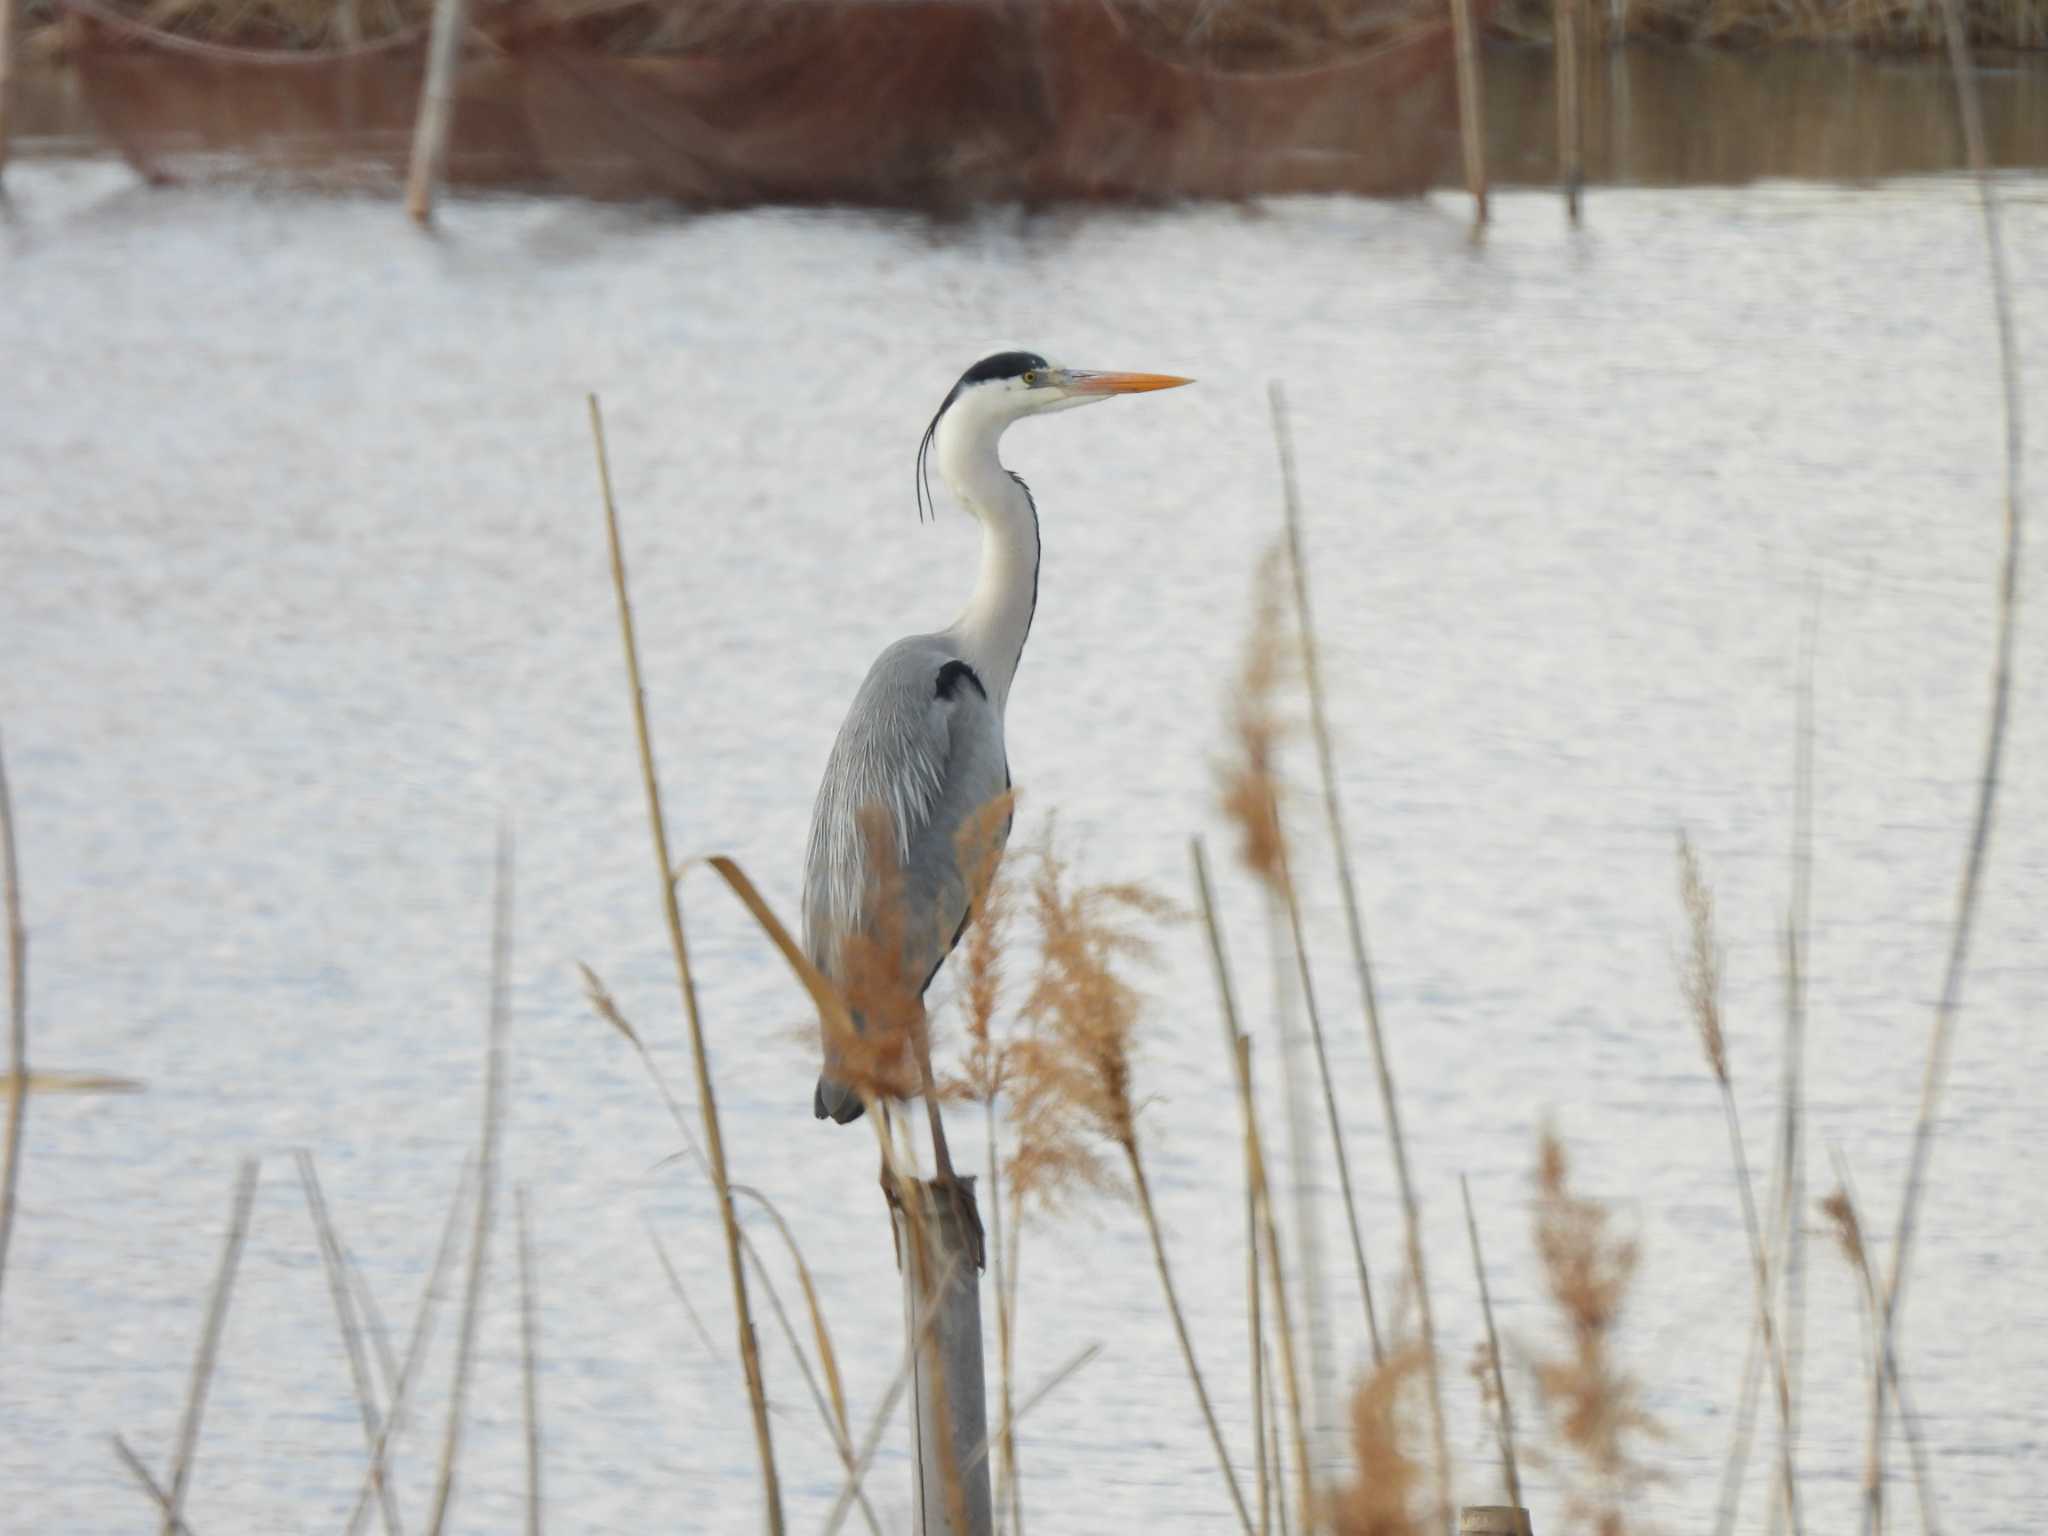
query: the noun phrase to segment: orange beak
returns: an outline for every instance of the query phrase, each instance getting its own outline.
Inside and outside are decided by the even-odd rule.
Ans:
[[[1067,370],[1059,383],[1074,394],[1101,395],[1147,392],[1172,388],[1193,383],[1193,379],[1172,375],[1137,372],[1094,372],[1082,370]]]

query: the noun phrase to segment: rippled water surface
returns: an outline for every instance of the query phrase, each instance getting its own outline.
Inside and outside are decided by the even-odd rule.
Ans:
[[[1186,893],[1186,837],[1218,826],[1212,776],[1255,563],[1278,519],[1265,381],[1290,388],[1345,794],[1422,1195],[1464,1498],[1491,1500],[1498,1475],[1464,1363],[1479,1328],[1455,1185],[1471,1176],[1525,1421],[1536,1417],[1528,1360],[1555,1343],[1528,1236],[1528,1173],[1546,1120],[1643,1250],[1625,1338],[1668,1439],[1643,1514],[1691,1530],[1712,1507],[1741,1366],[1747,1261],[1721,1116],[1680,1005],[1673,832],[1691,828],[1720,901],[1732,1052],[1752,1164],[1767,1168],[1776,1086],[1800,624],[1817,602],[1810,1147],[1816,1194],[1839,1148],[1878,1227],[1892,1222],[1980,750],[1998,543],[2000,408],[1978,219],[1960,181],[1601,193],[1575,235],[1550,196],[1504,194],[1485,248],[1468,248],[1460,198],[923,227],[830,213],[682,219],[549,201],[463,202],[424,240],[384,201],[141,189],[114,166],[52,161],[14,167],[0,253],[0,717],[20,824],[38,1065],[134,1074],[144,1096],[35,1099],[0,1333],[0,1473],[7,1531],[128,1531],[149,1514],[106,1448],[112,1430],[167,1466],[239,1156],[266,1161],[188,1507],[203,1532],[335,1528],[353,1498],[363,1443],[312,1230],[285,1152],[313,1148],[340,1226],[392,1328],[403,1333],[478,1116],[494,829],[517,832],[518,894],[506,1172],[532,1189],[550,1519],[559,1529],[755,1531],[756,1486],[713,1210],[640,1066],[582,1002],[576,960],[602,973],[677,1085],[690,1081],[640,800],[581,394],[604,394],[676,842],[734,854],[791,911],[812,790],[843,708],[882,643],[951,617],[973,572],[973,528],[955,510],[920,528],[909,486],[916,436],[958,369],[1001,340],[1093,365],[1190,372],[1200,387],[1020,427],[1006,446],[1044,513],[1043,599],[1009,720],[1026,838],[1052,818],[1084,873]],[[1902,1335],[1947,1524],[1977,1533],[2031,1529],[2048,1389],[2043,893],[2048,887],[2047,626],[2026,621],[1999,829]],[[1026,1421],[1026,1511],[1041,1531],[1229,1521],[1134,1218],[1107,1206],[1026,1233],[1021,1354],[1027,1385],[1091,1340],[1106,1352]],[[879,1402],[901,1349],[897,1284],[866,1136],[813,1122],[801,998],[722,892],[685,886],[732,1162],[790,1215],[832,1319],[856,1417]],[[1232,1441],[1246,1445],[1236,1118],[1198,934],[1163,935],[1142,1067],[1145,1139],[1195,1329]],[[1812,1247],[1803,1448],[1809,1530],[1846,1528],[1861,1459],[1861,1331],[1846,1267]],[[1305,855],[1319,976],[1383,1307],[1397,1311],[1398,1213],[1325,850]],[[523,1498],[514,1273],[501,1225],[457,1514],[469,1530],[511,1529]],[[766,1355],[795,1530],[823,1521],[837,1466],[779,1336]],[[2035,398],[2048,398],[2047,181],[2009,183],[2019,327]],[[1277,1081],[1264,911],[1234,869],[1224,899],[1270,1090]],[[408,1521],[424,1516],[453,1330],[444,1326],[398,1479]],[[1329,1190],[1321,1251],[1345,1371],[1363,1348]],[[720,1348],[707,1357],[646,1243],[653,1221]],[[909,1508],[901,1426],[874,1476],[885,1524]],[[1531,1483],[1542,1530],[1563,1529],[1566,1492],[1551,1471]]]

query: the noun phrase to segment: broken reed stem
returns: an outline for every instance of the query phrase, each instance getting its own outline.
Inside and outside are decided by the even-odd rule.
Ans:
[[[1744,1220],[1752,1258],[1758,1322],[1764,1355],[1774,1374],[1781,1429],[1781,1493],[1795,1536],[1802,1528],[1792,1438],[1789,1376],[1773,1316],[1770,1262],[1765,1251],[1744,1151],[1736,1104],[1728,1078],[1724,1074],[1719,1085]]]
[[[1222,1473],[1245,1536],[1252,1536],[1253,1528],[1250,1513],[1237,1480],[1193,1347],[1173,1282],[1156,1212],[1135,1137],[1122,1142],[1175,1332]]]
[[[1478,240],[1488,220],[1487,183],[1483,135],[1483,113],[1476,31],[1471,12],[1471,0],[1450,0],[1456,67],[1456,81],[1466,186],[1474,201],[1473,239]]]
[[[407,212],[422,227],[431,221],[435,197],[445,172],[448,144],[453,128],[462,48],[467,27],[467,0],[434,0],[426,71],[416,120],[406,191]]]
[[[737,1216],[732,1199],[703,1026],[688,957],[654,758],[599,400],[593,393],[587,401],[603,498],[613,582],[618,603],[641,771],[665,915],[691,1040],[692,1057],[711,1176],[720,1210],[736,1314],[739,1349],[747,1386],[766,1505],[766,1523],[771,1536],[782,1536],[784,1525],[761,1362],[745,1280]]]
[[[1761,1379],[1761,1351],[1758,1318],[1751,1313],[1733,1435],[1728,1458],[1725,1464],[1713,1530],[1716,1536],[1730,1536],[1737,1516],[1750,1446],[1754,1435],[1756,1401]]]
[[[168,1494],[157,1482],[146,1466],[119,1433],[110,1435],[111,1444],[117,1457],[142,1489],[148,1494],[160,1513],[168,1512],[170,1507]],[[178,1517],[175,1529],[179,1536],[193,1536],[191,1527],[182,1517]]]
[[[384,1318],[352,1253],[343,1245],[340,1253],[352,1300],[358,1311],[378,1365],[384,1399],[388,1403],[397,1390],[398,1365]]]
[[[4,757],[4,743],[0,743],[0,877],[4,877],[4,896],[8,946],[10,1065],[4,1166],[0,1166],[0,1285],[3,1289],[14,1218],[24,1136],[29,1080],[27,1037],[27,937],[23,916],[15,825]],[[5,138],[0,133],[0,162],[4,162]],[[4,96],[5,74],[0,72],[0,96]],[[1,7],[12,0],[0,0]]]
[[[1495,1387],[1500,1407],[1498,1430],[1503,1457],[1509,1504],[1517,1509],[1523,1506],[1514,1443],[1511,1406],[1507,1391],[1498,1335],[1495,1326],[1480,1239],[1467,1179],[1461,1173],[1460,1185]]]
[[[1279,1415],[1274,1386],[1274,1374],[1269,1356],[1265,1365],[1266,1391],[1266,1412],[1269,1460],[1276,1484],[1284,1480],[1284,1464],[1279,1433]],[[1287,1501],[1283,1496],[1274,1499],[1274,1510],[1279,1536],[1289,1536],[1290,1526],[1287,1514]]]
[[[1936,1119],[1944,1087],[1984,869],[1992,836],[2011,691],[2012,658],[2022,541],[2024,437],[2021,374],[1998,196],[1989,165],[1982,112],[1960,0],[1942,0],[1943,23],[1968,158],[1983,221],[1999,350],[2005,414],[2006,487],[2003,554],[1997,592],[1997,626],[1990,703],[1977,801],[1957,898],[1955,922],[1932,1030],[1909,1163],[1878,1325],[1880,1356],[1892,1361],[1894,1327],[1931,1157]],[[1874,1530],[1882,1485],[1884,1375],[1880,1373],[1873,1403],[1869,1448],[1874,1474],[1866,1491],[1864,1531]]]
[[[708,1357],[716,1360],[719,1353],[682,1283],[680,1275],[654,1227],[643,1219],[647,1233],[673,1293],[681,1304]]]
[[[524,1415],[527,1462],[527,1536],[541,1536],[542,1521],[541,1442],[536,1378],[537,1326],[529,1220],[528,1189],[522,1184],[515,1191],[521,1295],[521,1332]]]
[[[1300,1508],[1306,1526],[1317,1506],[1287,1294],[1282,1269],[1282,1260],[1262,1151],[1250,1070],[1248,1037],[1242,1031],[1201,839],[1191,839],[1191,855],[1200,908],[1208,940],[1234,1074],[1243,1126],[1247,1175],[1260,1223],[1279,1340],[1279,1349],[1295,1454]],[[1285,1527],[1285,1499],[1280,1499],[1281,1521]],[[1277,1477],[1281,1459],[1275,1454],[1273,1463]]]
[[[380,1423],[360,1328],[352,1303],[339,1238],[334,1230],[311,1154],[303,1148],[294,1152],[297,1170],[316,1233],[358,1403],[367,1452],[374,1454],[380,1435]],[[387,1536],[397,1536],[402,1530],[395,1494],[379,1467],[373,1470],[374,1483]]]
[[[1285,520],[1314,741],[1349,938],[1403,1212],[1405,1249],[1425,1356],[1437,1499],[1436,1526],[1447,1527],[1451,1516],[1451,1467],[1444,1418],[1440,1363],[1420,1228],[1420,1215],[1378,1005],[1365,928],[1348,852],[1310,598],[1295,459],[1283,388],[1277,380],[1269,384],[1269,400],[1282,476]]]
[[[473,1156],[465,1159],[444,1222],[426,1285],[420,1299],[383,1423],[345,1530],[345,1536],[357,1536],[368,1513],[373,1489],[383,1476],[389,1453],[403,1422],[410,1391],[432,1334],[432,1320],[437,1306],[446,1269],[454,1250],[462,1213],[468,1204],[476,1165]]]
[[[1281,899],[1286,913],[1304,1007],[1309,1023],[1346,1219],[1360,1288],[1375,1368],[1385,1361],[1340,1116],[1308,954],[1306,935],[1284,830],[1276,830],[1275,838]],[[1279,808],[1273,796],[1268,796],[1268,814],[1275,829],[1281,829]]]
[[[179,1431],[168,1500],[164,1508],[161,1532],[167,1536],[182,1528],[182,1511],[192,1472],[206,1400],[215,1368],[232,1291],[245,1241],[258,1180],[258,1160],[252,1157],[241,1160],[232,1201],[230,1223],[222,1250]]]
[[[485,1082],[474,1222],[440,1468],[428,1530],[430,1536],[440,1536],[451,1508],[485,1280],[494,1209],[508,1008],[513,889],[512,845],[509,830],[501,826],[497,842]]]

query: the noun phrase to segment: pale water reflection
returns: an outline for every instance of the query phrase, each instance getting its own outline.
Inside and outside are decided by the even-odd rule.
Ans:
[[[238,1155],[268,1159],[188,1510],[205,1532],[331,1527],[352,1500],[363,1447],[325,1282],[285,1149],[313,1148],[338,1222],[394,1328],[407,1318],[476,1119],[494,827],[515,826],[520,864],[508,1172],[534,1189],[550,1502],[562,1528],[753,1532],[755,1485],[711,1209],[641,1071],[583,1002],[575,961],[597,969],[682,1083],[688,1075],[641,814],[581,393],[604,392],[678,845],[734,853],[788,911],[814,783],[845,701],[881,641],[951,616],[973,567],[963,518],[917,525],[909,486],[916,435],[962,362],[1009,340],[1088,364],[1192,373],[1198,388],[1020,430],[1009,448],[1045,516],[1043,607],[1011,704],[1023,838],[1058,820],[1084,872],[1186,891],[1186,835],[1216,826],[1212,771],[1255,558],[1277,527],[1265,381],[1290,385],[1350,810],[1452,1360],[1478,1337],[1455,1178],[1472,1176],[1523,1414],[1549,1323],[1532,1266],[1525,1201],[1537,1127],[1552,1119],[1645,1250],[1626,1338],[1669,1439],[1645,1515],[1693,1529],[1712,1505],[1740,1366],[1747,1266],[1718,1109],[1680,1007],[1673,832],[1689,826],[1721,901],[1734,1071],[1757,1165],[1773,1118],[1799,625],[1820,593],[1810,1126],[1815,1190],[1839,1146],[1880,1226],[1893,1212],[1981,739],[1998,519],[1999,404],[1976,210],[1958,181],[1601,193],[1575,236],[1549,194],[1504,194],[1485,247],[1468,248],[1461,198],[971,224],[950,235],[851,214],[670,219],[549,200],[456,201],[439,240],[415,239],[388,201],[143,191],[120,166],[60,160],[12,167],[0,276],[0,713],[23,830],[38,1063],[136,1074],[146,1097],[36,1102],[0,1337],[6,1530],[126,1531],[147,1513],[105,1447],[118,1429],[160,1468],[169,1455]],[[2003,813],[1903,1338],[1948,1524],[1977,1533],[2031,1528],[2048,1386],[2040,905],[2048,870],[2047,628],[2026,619]],[[1108,1350],[1027,1425],[1027,1507],[1040,1530],[1223,1529],[1225,1514],[1135,1222],[1113,1207],[1026,1235],[1021,1352],[1027,1383],[1093,1339]],[[734,1164],[790,1213],[832,1315],[856,1414],[876,1404],[898,1359],[897,1290],[866,1139],[810,1119],[811,1039],[789,978],[720,892],[685,887]],[[1211,1379],[1243,1380],[1235,1116],[1199,937],[1166,932],[1142,1080],[1161,1205]],[[1815,1242],[1807,1346],[1808,1529],[1846,1528],[1861,1456],[1862,1340],[1848,1273]],[[1314,923],[1369,1241],[1393,1311],[1398,1222],[1327,866],[1311,860]],[[523,1494],[511,1258],[501,1246],[459,1508],[470,1529],[511,1529]],[[777,1342],[767,1358],[796,1529],[821,1521],[837,1465]],[[2044,182],[2012,182],[2019,321],[2035,398],[2048,374]],[[1224,897],[1272,1086],[1260,904],[1233,872]],[[399,1482],[408,1515],[423,1509],[451,1330],[444,1327]],[[1473,1386],[1452,1370],[1453,1436],[1467,1498],[1496,1494]],[[706,1357],[646,1247],[643,1213],[662,1229],[722,1351]],[[1360,1345],[1326,1192],[1328,1287],[1347,1365]],[[874,1483],[885,1516],[908,1505],[900,1432]],[[1564,1490],[1535,1474],[1541,1530],[1563,1530]],[[1222,1388],[1226,1434],[1246,1444],[1242,1392]]]

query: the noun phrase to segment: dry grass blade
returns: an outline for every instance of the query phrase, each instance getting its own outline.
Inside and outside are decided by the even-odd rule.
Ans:
[[[850,1426],[841,1375],[830,1332],[810,1270],[792,1230],[778,1208],[761,1191],[749,1186],[736,1184],[732,1187],[734,1196],[744,1196],[756,1203],[774,1224],[785,1245],[797,1274],[804,1297],[832,1411],[828,1417],[835,1423],[842,1437],[850,1437]]]
[[[1765,1361],[1772,1371],[1780,1424],[1780,1474],[1778,1494],[1795,1535],[1803,1530],[1793,1446],[1789,1375],[1775,1318],[1771,1269],[1756,1206],[1730,1073],[1720,1006],[1721,958],[1714,925],[1712,897],[1688,835],[1681,829],[1678,838],[1679,885],[1689,929],[1689,957],[1680,982],[1719,1092],[1752,1266],[1756,1322]]]
[[[648,1222],[646,1229],[651,1243],[661,1264],[671,1289],[684,1309],[685,1313],[707,1354],[715,1360],[719,1352],[694,1305],[689,1298],[671,1257],[652,1225]]]
[[[30,1070],[25,1077],[26,1093],[43,1095],[138,1094],[147,1090],[142,1080],[122,1076],[87,1072],[55,1070]],[[10,1087],[15,1079],[10,1075]]]
[[[169,1495],[157,1482],[146,1466],[122,1437],[117,1433],[109,1436],[116,1455],[137,1483],[149,1496],[161,1513],[169,1514],[170,1510]],[[191,1525],[180,1516],[176,1518],[175,1530],[176,1536],[194,1536]]]
[[[1410,1282],[1414,1289],[1427,1368],[1432,1439],[1436,1465],[1439,1525],[1449,1524],[1451,1468],[1442,1405],[1441,1371],[1421,1233],[1420,1215],[1380,1013],[1366,933],[1348,849],[1310,597],[1295,460],[1283,389],[1276,380],[1268,389],[1282,476],[1288,545],[1313,734],[1347,928],[1403,1212],[1405,1248]]]
[[[1501,1349],[1495,1325],[1479,1232],[1466,1178],[1461,1174],[1460,1185],[1478,1289],[1481,1300],[1492,1391],[1496,1399],[1498,1414],[1497,1429],[1502,1453],[1509,1504],[1518,1508],[1522,1506],[1521,1488],[1515,1450],[1512,1408],[1505,1382]]]
[[[473,1230],[440,1469],[429,1527],[430,1536],[440,1536],[452,1506],[477,1330],[488,1269],[488,1253],[493,1221],[509,1005],[509,980],[513,891],[512,846],[509,832],[501,828],[497,846],[487,1039],[487,1062]]]
[[[351,1251],[343,1245],[341,1252],[346,1280],[379,1369],[384,1400],[388,1403],[396,1393],[399,1376],[399,1365],[383,1315],[375,1300],[365,1276]]]
[[[1295,1454],[1300,1506],[1305,1522],[1312,1517],[1315,1506],[1314,1470],[1309,1453],[1295,1343],[1282,1267],[1282,1259],[1265,1170],[1251,1077],[1249,1041],[1239,1026],[1239,1015],[1201,839],[1191,839],[1191,856],[1201,916],[1207,935],[1240,1106],[1248,1181],[1258,1218],[1279,1339],[1279,1350]],[[1273,1416],[1274,1443],[1268,1457],[1277,1480],[1281,1465],[1277,1442],[1277,1417]],[[1278,1501],[1285,1530],[1285,1498]]]
[[[4,1164],[0,1164],[0,1288],[3,1288],[13,1226],[30,1081],[27,1054],[27,936],[23,920],[15,826],[3,750],[0,750],[0,879],[4,879],[4,895],[9,967],[9,1005],[10,1063]],[[4,139],[0,139],[0,157],[4,157]]]
[[[1998,193],[1989,164],[1981,100],[1974,74],[1961,0],[1941,0],[1948,57],[1956,86],[1968,160],[1983,221],[1998,339],[2005,418],[2005,512],[1991,696],[1977,800],[1958,893],[1954,925],[1931,1036],[1913,1142],[1878,1326],[1881,1356],[1891,1361],[1895,1318],[1902,1293],[1933,1146],[1936,1118],[1943,1092],[1996,809],[2010,703],[2015,616],[2022,551],[2024,435],[2022,377]],[[1873,1461],[1881,1470],[1884,1395],[1881,1376],[1872,1417],[1870,1448]],[[1865,1531],[1874,1528],[1881,1477],[1867,1491]]]
[[[587,401],[602,495],[613,583],[620,616],[622,642],[631,694],[640,768],[661,891],[661,899],[687,1022],[711,1178],[718,1199],[734,1300],[739,1342],[763,1484],[766,1521],[771,1536],[781,1536],[784,1526],[780,1488],[776,1471],[765,1386],[751,1310],[748,1302],[737,1216],[730,1193],[723,1141],[708,1060],[708,1051],[687,950],[654,757],[615,500],[613,493],[599,402],[594,394]]]
[[[231,1215],[181,1420],[168,1500],[164,1506],[163,1536],[168,1536],[181,1527],[183,1503],[189,1487],[207,1397],[215,1368],[233,1287],[245,1241],[258,1180],[258,1161],[247,1157],[240,1164],[231,1207]]]
[[[1031,1411],[1067,1380],[1100,1354],[1103,1346],[1099,1343],[1090,1343],[1053,1371],[1019,1406],[1016,1416],[1020,1419]],[[988,1457],[991,1448],[998,1438],[998,1432],[992,1432],[975,1447],[964,1465],[970,1470]]]
[[[523,1392],[527,1462],[527,1530],[530,1536],[540,1536],[542,1525],[541,1439],[537,1390],[537,1314],[529,1226],[528,1191],[522,1185],[515,1192],[518,1229],[521,1290],[521,1327]]]
[[[462,1214],[468,1208],[475,1167],[474,1158],[466,1158],[449,1206],[425,1287],[415,1311],[413,1322],[379,1437],[362,1480],[344,1535],[357,1536],[368,1514],[373,1488],[384,1473],[389,1453],[402,1426],[411,1388],[428,1344],[446,1270],[455,1248]]]
[[[335,1232],[310,1152],[300,1148],[295,1154],[298,1174],[314,1225],[358,1404],[367,1450],[373,1457],[380,1437],[380,1421],[363,1344],[363,1334],[354,1310],[339,1238]],[[372,1473],[386,1532],[394,1536],[402,1530],[395,1494],[379,1468]]]

